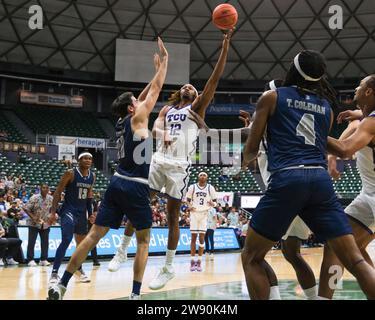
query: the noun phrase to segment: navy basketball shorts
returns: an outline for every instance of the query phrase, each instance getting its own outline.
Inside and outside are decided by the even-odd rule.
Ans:
[[[289,170],[282,170],[272,174],[268,188],[255,210],[250,222],[250,227],[263,237],[275,242],[279,241],[287,231],[294,218],[299,215],[315,235],[323,241],[353,233],[347,217],[335,194],[330,176],[326,170],[322,169],[291,169]]]
[[[115,229],[119,228],[125,215],[137,231],[151,228],[152,224],[152,213],[150,205],[150,190],[148,185],[114,176],[113,176],[102,201],[97,215],[95,224],[99,226],[108,227]]]
[[[88,229],[86,212],[85,211],[81,211],[74,209],[64,209],[64,211],[60,214],[61,218],[61,226],[62,230],[64,230],[68,232],[70,231],[74,234],[85,235],[88,233]]]

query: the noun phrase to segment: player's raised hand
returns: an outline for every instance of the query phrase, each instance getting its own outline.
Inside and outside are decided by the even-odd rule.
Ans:
[[[159,36],[158,39],[158,44],[160,52],[160,55],[161,59],[165,59],[163,58],[168,57],[168,52],[161,38]]]
[[[235,27],[231,28],[233,29],[225,30],[223,32],[224,36],[222,37],[224,37],[223,42],[223,47],[224,47],[228,48],[229,46],[230,41],[235,30]]]
[[[337,118],[337,123],[340,124],[344,122],[345,121],[351,121],[358,120],[362,119],[363,115],[362,111],[360,110],[347,110],[345,111],[340,113]]]
[[[239,119],[243,122],[245,127],[249,127],[252,120],[252,118],[249,112],[242,110],[240,110],[240,114]]]

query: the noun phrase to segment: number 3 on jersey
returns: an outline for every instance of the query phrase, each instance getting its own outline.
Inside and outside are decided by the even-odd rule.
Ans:
[[[309,114],[305,113],[302,117],[296,129],[296,135],[298,136],[302,136],[305,140],[305,144],[310,145],[315,145],[316,140],[315,123],[315,118],[313,114]]]

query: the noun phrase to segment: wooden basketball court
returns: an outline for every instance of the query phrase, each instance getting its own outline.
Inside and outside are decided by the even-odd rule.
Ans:
[[[153,256],[149,258],[142,289],[142,299],[226,299],[248,299],[245,287],[240,252],[215,254],[214,260],[203,257],[203,272],[190,272],[190,255],[177,255],[174,264],[176,275],[162,290],[155,291],[148,289],[148,284],[157,272],[159,268],[164,262],[165,256]],[[133,259],[129,259],[115,274],[107,271],[108,261],[101,261],[101,267],[93,267],[91,262],[84,263],[84,269],[91,278],[91,283],[80,283],[75,279],[71,280],[64,299],[84,300],[91,299],[99,300],[118,299],[126,299],[130,294],[132,283],[132,267]],[[0,300],[45,300],[47,295],[47,288],[51,267],[0,267]],[[280,250],[273,250],[267,257],[268,262],[272,265],[278,277],[282,297],[286,299],[303,299],[303,293],[296,281],[295,272],[283,257]],[[336,298],[345,296],[345,299],[360,299],[364,298],[355,280],[349,273],[345,271],[344,280],[344,292],[338,292]],[[302,249],[303,255],[314,271],[316,278],[318,278],[322,255],[322,248]],[[61,276],[67,264],[63,264],[60,270]]]

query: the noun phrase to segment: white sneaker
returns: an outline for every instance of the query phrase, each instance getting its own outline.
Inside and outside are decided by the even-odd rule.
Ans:
[[[48,266],[51,264],[46,260],[41,261],[39,262],[39,266]]]
[[[141,295],[138,295],[134,293],[131,293],[130,297],[129,295],[129,300],[141,300]]]
[[[4,263],[2,258],[0,258],[0,267],[5,265],[4,264]]]
[[[59,283],[60,279],[59,275],[57,273],[53,273],[50,278],[49,283],[49,287],[51,287],[55,286]]]
[[[212,252],[210,255],[210,260],[214,260],[214,254]]]
[[[31,260],[30,262],[29,260],[28,267],[33,267],[37,266],[37,264],[34,260]]]
[[[56,284],[49,288],[48,292],[48,296],[47,300],[63,300],[63,297],[66,291],[66,287],[65,287],[61,284]]]
[[[87,283],[91,282],[91,281],[87,275],[83,273],[81,273],[81,275],[79,277],[79,281],[82,283]]]
[[[19,265],[19,263],[12,258],[8,259],[6,259],[7,263],[7,265]]]
[[[168,281],[175,277],[175,273],[172,267],[169,271],[168,269],[169,268],[165,266],[163,267],[162,267],[155,279],[152,280],[149,285],[149,288],[153,290],[158,290],[164,287]]]
[[[127,260],[127,251],[122,252],[119,250],[118,250],[113,258],[110,262],[108,266],[108,271],[113,272],[114,272],[118,271],[122,263],[126,262]]]

